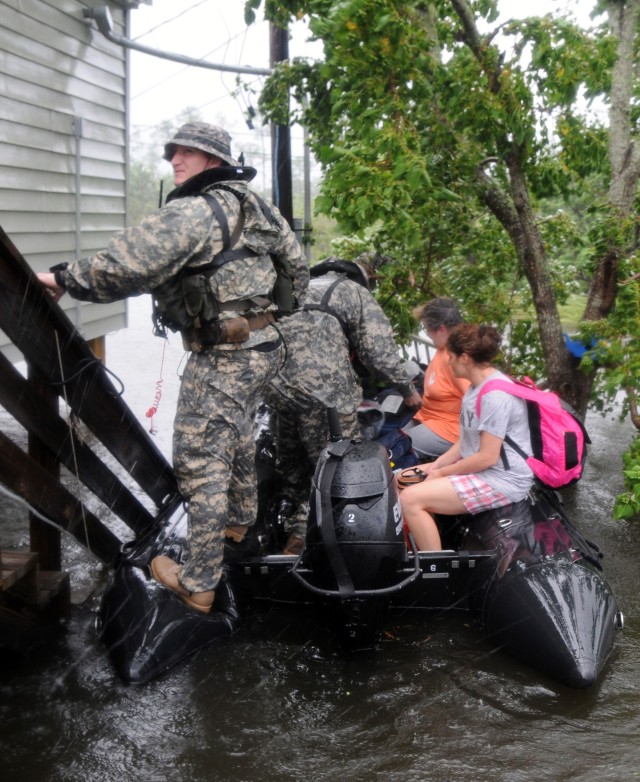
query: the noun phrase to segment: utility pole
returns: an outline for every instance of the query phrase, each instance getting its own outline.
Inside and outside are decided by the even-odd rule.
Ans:
[[[292,228],[294,227],[293,213],[292,190],[291,139],[289,126],[271,124],[272,177],[272,200]],[[289,56],[288,37],[288,30],[278,27],[270,23],[270,65],[272,69],[280,61],[288,60]]]

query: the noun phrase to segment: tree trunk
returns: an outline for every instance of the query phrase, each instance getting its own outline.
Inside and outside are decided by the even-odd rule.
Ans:
[[[545,248],[533,209],[521,162],[521,150],[514,148],[508,160],[508,167],[510,178],[510,193],[505,193],[482,169],[478,171],[483,200],[508,233],[513,244],[532,292],[547,369],[548,386],[555,391],[581,414],[585,413],[593,379],[577,369],[578,362],[572,357],[566,347],[551,278],[549,274]]]
[[[607,10],[610,30],[618,39],[617,56],[612,73],[611,98],[609,114],[609,153],[611,172],[608,194],[608,199],[613,212],[613,219],[623,224],[634,208],[640,174],[640,155],[632,133],[631,101],[633,93],[635,41],[640,7],[640,0],[627,0],[623,2],[610,3]],[[597,261],[594,271],[583,320],[598,320],[607,316],[613,308],[617,294],[617,276],[619,261],[628,253],[633,238],[621,232]]]

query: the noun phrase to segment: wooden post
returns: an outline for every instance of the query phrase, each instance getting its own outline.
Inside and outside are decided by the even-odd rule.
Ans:
[[[104,336],[100,336],[90,340],[86,340],[89,347],[95,355],[101,362],[104,366],[106,363],[106,342]]]
[[[61,570],[61,536],[59,531],[50,525],[45,523],[37,516],[30,512],[29,516],[30,528],[30,549],[38,553],[40,566],[45,570],[56,571]],[[60,465],[55,453],[44,444],[41,439],[30,431],[28,435],[28,453],[30,457],[47,471],[50,475],[59,480],[60,476]],[[58,414],[58,396],[51,386],[43,382],[37,372],[28,362],[28,378],[37,388],[44,401],[44,407],[43,414],[49,413]]]

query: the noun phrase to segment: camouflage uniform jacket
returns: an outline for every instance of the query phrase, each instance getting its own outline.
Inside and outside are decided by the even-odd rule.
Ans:
[[[304,397],[313,399],[344,414],[353,412],[362,401],[362,392],[359,379],[352,366],[350,352],[351,348],[365,367],[406,398],[416,390],[406,373],[387,317],[370,292],[361,285],[344,277],[333,290],[328,304],[346,324],[348,339],[339,320],[335,316],[320,310],[302,310],[280,321],[279,325],[287,346],[286,363],[271,384],[281,395],[303,404]],[[307,292],[305,305],[320,304],[324,294],[340,275],[330,273],[312,279]]]
[[[62,274],[64,285],[73,298],[97,302],[109,302],[152,291],[179,273],[184,267],[195,268],[206,264],[223,248],[222,231],[213,211],[205,199],[193,192],[186,196],[174,198],[164,206],[152,212],[139,224],[114,235],[106,249],[89,258],[81,259],[70,265]],[[242,207],[238,199],[230,192],[208,185],[201,190],[211,192],[223,208],[231,233],[239,218],[240,210],[244,208],[245,224],[234,249],[249,248],[259,255],[227,263],[215,270],[210,279],[213,292],[221,303],[227,303],[223,317],[234,317],[238,315],[228,303],[270,294],[277,276],[269,252],[289,261],[294,283],[294,295],[299,302],[303,300],[309,278],[308,263],[290,227],[276,208],[271,207],[275,220],[273,227],[263,214],[245,181],[221,180],[221,184],[231,187],[237,192],[250,194]],[[242,347],[260,343],[260,331],[252,333]]]

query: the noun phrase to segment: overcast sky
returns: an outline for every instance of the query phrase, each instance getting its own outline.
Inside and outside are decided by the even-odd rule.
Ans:
[[[256,129],[250,130],[245,122],[249,105],[255,106],[265,77],[242,75],[242,87],[238,87],[236,74],[184,65],[131,50],[131,121],[133,142],[151,144],[150,133],[161,121],[173,120],[187,107],[197,108],[203,120],[227,126],[234,139],[233,151],[237,154],[248,146],[262,150],[269,143],[259,134],[260,122],[256,121]],[[263,68],[269,66],[269,25],[262,20],[247,28],[244,22],[244,0],[153,0],[152,6],[142,4],[131,12],[131,38],[146,46],[215,63]],[[504,18],[534,13],[541,14],[549,11],[578,10],[582,19],[586,21],[593,0],[537,0],[534,7],[519,0],[500,0]],[[308,42],[309,35],[304,23],[296,23],[291,29],[290,56],[321,57],[321,45]],[[292,132],[293,157],[302,155],[302,129],[294,128]]]
[[[263,144],[258,131],[261,122],[255,120],[256,130],[249,130],[246,121],[248,107],[256,105],[265,76],[241,75],[242,87],[237,86],[237,74],[184,65],[131,50],[131,119],[133,140],[138,142],[148,137],[148,132],[164,120],[173,120],[186,107],[196,108],[205,121],[225,125],[233,135],[235,153],[249,143],[259,147]],[[247,28],[244,22],[244,0],[153,0],[152,6],[142,5],[131,13],[131,38],[146,46],[215,63],[263,68],[269,68],[269,26],[263,20]],[[304,55],[317,56],[321,51],[320,45],[307,43],[308,33],[304,25],[297,23],[292,30],[293,38],[290,44],[290,56]],[[301,147],[302,131],[298,128],[293,131],[293,143]]]

